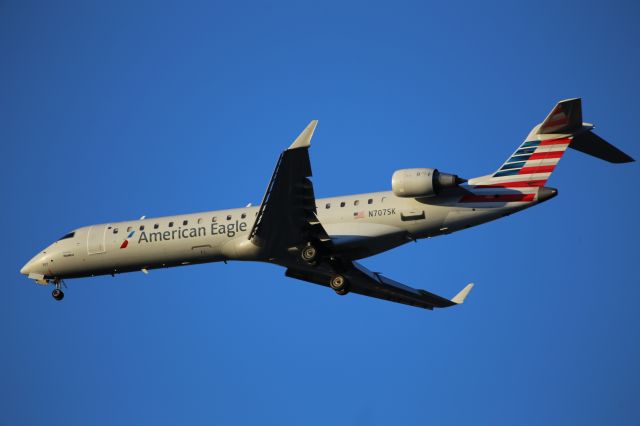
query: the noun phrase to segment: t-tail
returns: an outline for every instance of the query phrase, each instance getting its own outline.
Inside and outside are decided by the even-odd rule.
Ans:
[[[521,190],[528,188],[538,188],[537,194],[531,192],[528,198],[520,201],[534,201],[534,197],[542,201],[555,195],[555,190],[545,192],[545,185],[568,147],[612,163],[625,163],[634,161],[631,157],[601,138],[593,132],[594,125],[582,122],[582,110],[580,98],[559,101],[543,122],[534,127],[525,140],[500,168],[492,174],[470,180],[469,185],[473,188],[517,188]]]

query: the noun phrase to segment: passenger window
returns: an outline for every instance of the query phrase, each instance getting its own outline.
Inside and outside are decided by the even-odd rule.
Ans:
[[[114,234],[117,234],[118,232],[118,228],[114,228],[113,231]]]
[[[368,204],[372,204],[373,203],[373,199],[368,199]]]
[[[227,215],[226,219],[229,220],[233,219],[232,218],[232,215]]]
[[[144,224],[143,226],[142,224],[139,228],[140,231],[144,230],[145,228]]]
[[[359,204],[359,200],[355,200],[354,202],[354,206],[358,206]]]
[[[154,224],[154,229],[158,229],[159,228],[159,224]]]
[[[202,223],[202,218],[198,218],[197,223],[200,224]]]
[[[184,227],[185,226],[188,224],[188,220],[184,220],[183,223]]]
[[[212,217],[211,222],[217,222],[217,217],[213,216],[215,217]]]
[[[130,225],[128,228],[127,226],[127,232],[131,232],[132,228]]]
[[[331,207],[331,203],[326,203],[325,208],[328,209]]]
[[[246,217],[246,213],[242,213],[241,216],[242,219],[245,219]]]
[[[173,227],[174,223],[175,222],[169,222],[168,227]]]
[[[346,202],[345,204],[345,202],[341,202],[340,205],[340,207],[345,207]]]

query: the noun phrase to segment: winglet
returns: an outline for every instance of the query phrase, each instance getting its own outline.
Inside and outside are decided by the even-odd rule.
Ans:
[[[462,304],[474,285],[473,283],[470,283],[461,290],[451,301],[456,304]]]
[[[312,120],[309,124],[300,134],[288,149],[304,148],[308,148],[310,146],[310,142],[318,122],[317,120]]]

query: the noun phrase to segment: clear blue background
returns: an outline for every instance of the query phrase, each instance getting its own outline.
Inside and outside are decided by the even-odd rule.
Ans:
[[[392,171],[406,167],[436,167],[468,178],[492,172],[561,98],[583,97],[584,119],[597,124],[599,134],[638,159],[640,12],[637,2],[253,2],[51,2],[5,1],[0,4],[0,144],[2,200],[2,295],[0,305],[0,425],[228,424],[317,425],[531,424],[636,425],[640,422],[640,283],[638,277],[638,164],[615,166],[571,150],[548,184],[559,188],[559,197],[532,210],[467,231],[409,245],[367,260],[363,264],[401,281],[450,297],[471,280],[477,285],[462,307],[431,312],[358,296],[338,297],[327,289],[285,278],[282,270],[272,265],[229,263],[70,281],[64,302],[54,302],[48,288],[38,287],[17,272],[32,255],[69,230],[88,224],[258,204],[278,155],[312,119],[320,119],[311,153],[318,197],[389,189]]]

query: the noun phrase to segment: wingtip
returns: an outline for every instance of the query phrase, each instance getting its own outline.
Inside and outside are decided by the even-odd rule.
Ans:
[[[456,304],[462,304],[469,293],[474,286],[474,284],[470,283],[461,290],[451,301],[455,303]]]
[[[580,101],[583,99],[580,97],[575,97],[573,98],[569,98],[563,99],[559,101],[558,102],[558,103],[562,103],[574,101]]]
[[[318,120],[312,120],[291,145],[288,149],[304,148],[308,148],[310,146],[310,142],[316,127],[318,123]]]

